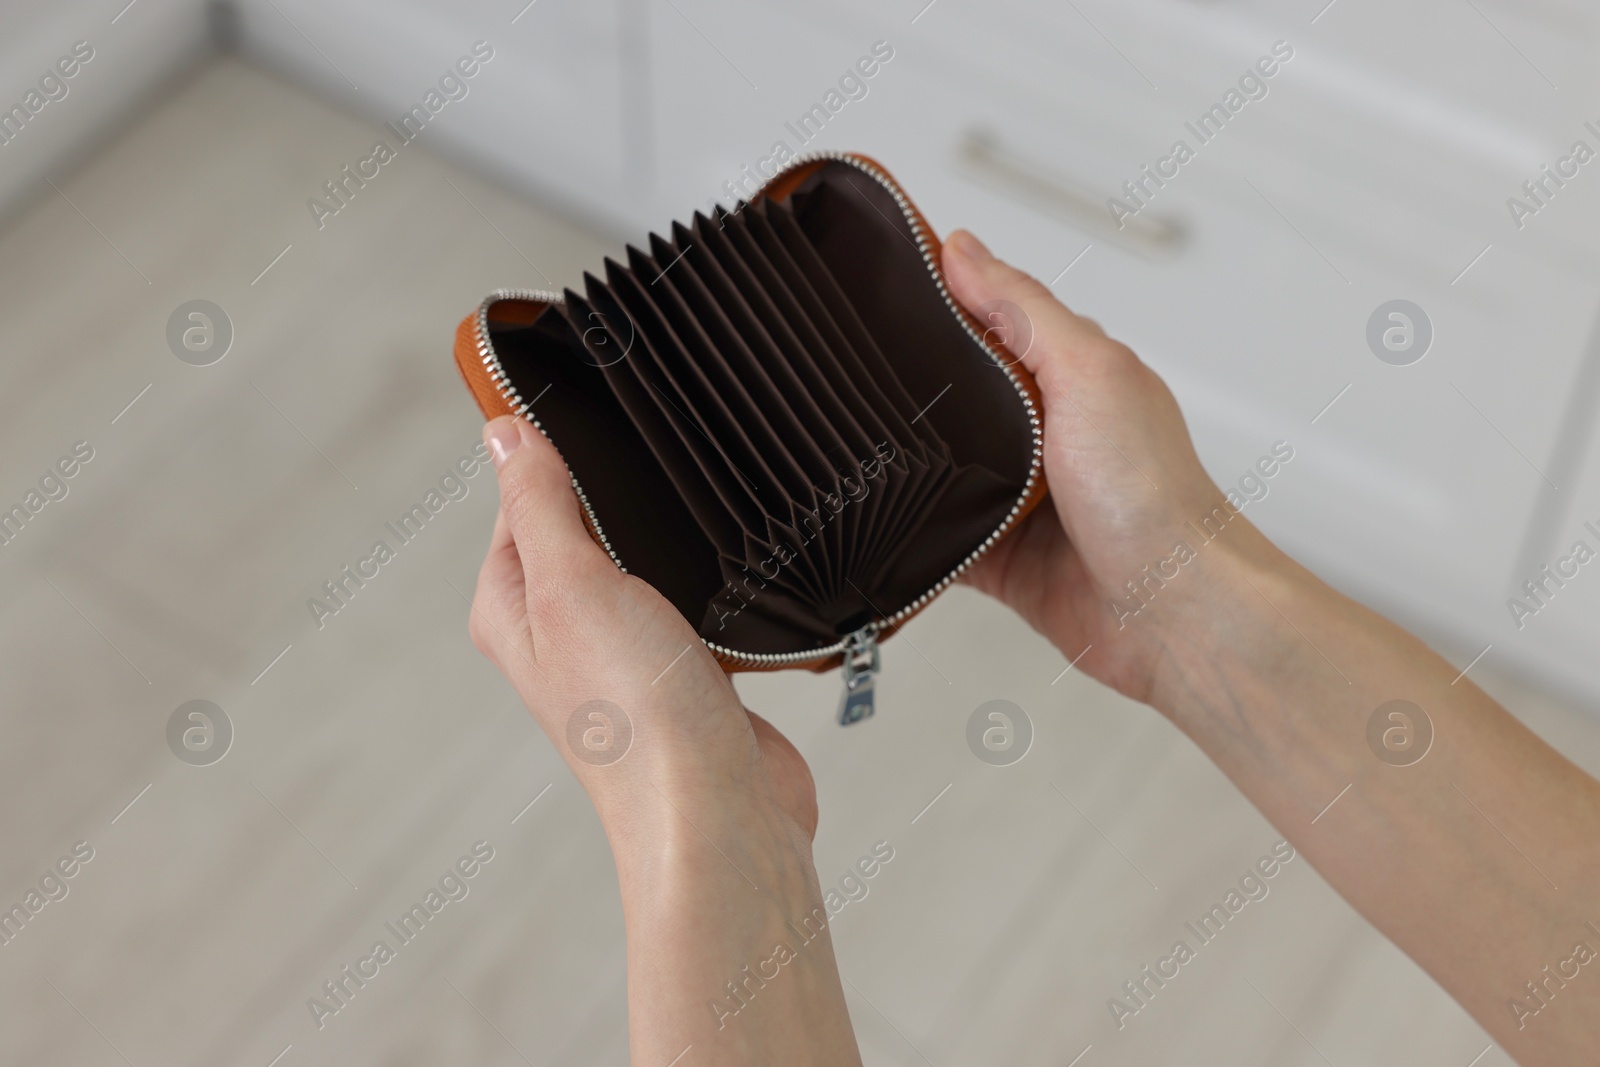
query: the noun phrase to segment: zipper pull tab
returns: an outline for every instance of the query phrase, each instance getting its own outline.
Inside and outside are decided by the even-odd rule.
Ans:
[[[844,655],[843,670],[844,688],[839,706],[838,721],[841,726],[847,726],[873,715],[875,708],[874,697],[875,679],[881,665],[876,632],[869,626],[864,626],[848,637]]]

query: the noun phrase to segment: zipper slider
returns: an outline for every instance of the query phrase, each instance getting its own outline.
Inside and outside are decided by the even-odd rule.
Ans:
[[[848,636],[844,654],[843,671],[844,687],[839,707],[838,721],[841,726],[847,726],[873,715],[875,708],[874,697],[876,676],[882,664],[875,631],[868,624]]]

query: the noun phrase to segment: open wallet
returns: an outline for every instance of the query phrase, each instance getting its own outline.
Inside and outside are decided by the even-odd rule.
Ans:
[[[903,625],[1020,523],[1044,495],[1041,405],[1002,312],[986,323],[961,308],[945,287],[935,234],[896,182],[875,161],[850,153],[799,156],[733,210],[715,208],[605,263],[604,278],[585,274],[583,291],[496,290],[459,325],[455,361],[487,418],[512,413],[533,421],[565,458],[587,527],[618,567],[649,582],[687,618],[726,671],[843,667],[842,725],[873,713],[879,640]]]

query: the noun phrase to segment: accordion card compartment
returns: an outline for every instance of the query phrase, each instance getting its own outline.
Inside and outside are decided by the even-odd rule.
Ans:
[[[1032,379],[1002,343],[1005,323],[977,321],[953,300],[938,269],[938,240],[892,177],[866,157],[829,153],[797,158],[748,203],[673,225],[584,279],[582,291],[501,290],[491,294],[457,332],[456,361],[485,414],[526,416],[554,443],[568,464],[589,529],[617,565],[653,584],[689,621],[728,670],[832,666],[868,650],[927,603],[1015,526],[1044,495],[1040,406]]]

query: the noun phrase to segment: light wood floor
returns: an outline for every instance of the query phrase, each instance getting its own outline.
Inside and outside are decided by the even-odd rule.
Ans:
[[[588,803],[514,696],[466,638],[466,605],[494,510],[494,486],[481,476],[319,631],[304,606],[477,441],[479,419],[447,356],[453,323],[493,286],[574,282],[614,247],[412,144],[319,232],[304,204],[338,168],[367,154],[374,128],[234,59],[199,71],[9,222],[0,240],[0,500],[10,505],[80,439],[95,456],[0,555],[0,899],[10,906],[79,840],[95,855],[0,955],[0,1063],[60,1065],[189,1064],[579,1065],[627,1062],[622,929],[610,855]],[[817,864],[826,884],[882,839],[896,857],[836,919],[834,934],[862,1047],[869,1064],[1061,1064],[1466,1065],[1489,1044],[1482,1030],[1298,860],[1121,1033],[1105,1002],[1225,892],[1278,836],[1174,728],[1081,677],[1002,609],[958,589],[887,646],[878,718],[846,732],[830,723],[838,680],[791,673],[740,680],[748,701],[791,735],[812,763],[824,801]],[[319,1030],[305,1004],[480,839],[495,852],[471,886]],[[1033,751],[1012,768],[982,765],[964,746],[968,714],[994,697],[1018,702],[1036,723]],[[178,704],[202,697],[223,707],[236,730],[228,756],[211,766],[186,766],[167,749],[166,722]],[[221,305],[236,331],[230,352],[212,367],[187,366],[166,349],[168,314],[196,297]],[[1600,729],[1592,719],[1489,676],[1487,683],[1586,768],[1600,770]]]

